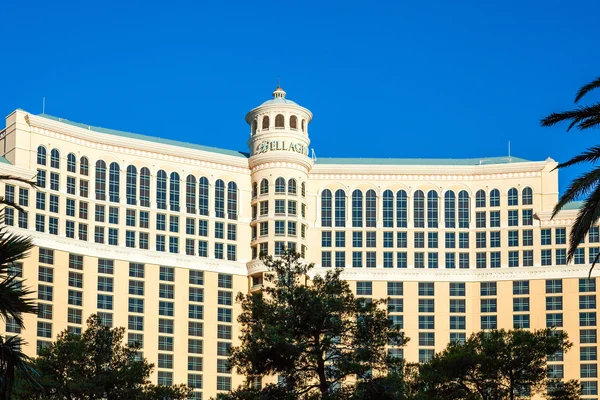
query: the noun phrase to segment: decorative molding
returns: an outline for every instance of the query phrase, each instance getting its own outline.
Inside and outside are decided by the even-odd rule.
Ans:
[[[75,253],[91,257],[104,258],[133,262],[180,267],[190,269],[208,271],[247,276],[248,272],[244,261],[235,261],[235,262],[175,254],[99,244],[82,241],[28,230],[14,227],[10,227],[11,231],[26,236],[32,237],[35,245],[41,247],[49,248],[70,253]]]
[[[266,162],[256,166],[251,169],[251,173],[255,173],[261,170],[272,168],[289,168],[298,170],[308,175],[308,169],[305,167],[299,164],[291,162],[284,162],[278,161],[276,162]]]
[[[378,174],[345,174],[333,173],[329,174],[309,173],[309,179],[333,180],[362,180],[371,181],[375,180],[392,181],[457,181],[461,182],[500,179],[519,179],[533,177],[541,177],[541,172],[522,172],[495,174],[475,174],[471,175],[463,174],[454,175],[446,174],[447,175],[433,174],[388,174],[384,173]],[[351,165],[354,168],[361,167],[358,165]],[[391,166],[385,166],[387,169]]]
[[[53,127],[48,128],[43,125],[61,124],[56,121],[49,121],[27,114],[27,120],[31,127],[32,132],[83,146],[106,151],[150,158],[166,161],[211,168],[240,173],[250,174],[250,170],[247,165],[247,159],[235,160],[236,157],[201,150],[189,149],[166,144],[154,143],[141,139],[125,138],[110,134],[102,135],[90,130],[89,134],[85,129],[64,124],[60,128],[68,133],[59,132]],[[170,150],[171,146],[177,155],[165,153],[165,148]],[[239,162],[228,164],[222,163],[229,158]],[[207,160],[202,160],[189,153],[197,153]],[[99,137],[106,138],[105,143],[98,141]],[[134,148],[134,143],[139,145]],[[245,166],[241,166],[242,162]],[[163,151],[156,151],[158,149]]]
[[[552,279],[579,278],[587,278],[590,270],[590,266],[569,265],[565,266],[523,267],[510,268],[506,267],[494,269],[417,269],[411,268],[407,269],[361,268],[344,268],[341,275],[342,279],[353,281],[417,281],[424,282],[428,281],[459,282],[475,282]],[[316,267],[308,273],[311,278],[318,274],[323,274],[335,268]],[[597,268],[592,271],[592,277],[599,277],[600,272]]]

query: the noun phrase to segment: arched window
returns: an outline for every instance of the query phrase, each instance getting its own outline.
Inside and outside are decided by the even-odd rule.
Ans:
[[[264,116],[262,119],[262,130],[268,130],[269,128],[270,121],[269,116]]]
[[[196,178],[192,175],[188,175],[186,179],[186,212],[192,214],[196,214]]]
[[[427,195],[427,224],[428,228],[438,228],[438,195],[436,191],[430,190]]]
[[[126,173],[126,200],[128,205],[136,205],[137,181],[137,168],[132,165],[128,165]]]
[[[71,153],[69,153],[67,157],[67,171],[72,173],[76,173],[76,158],[75,154]]]
[[[180,210],[180,177],[178,173],[172,172],[170,175],[169,201],[170,205],[170,210],[177,212]]]
[[[321,196],[321,225],[324,227],[332,227],[332,195],[330,189],[325,189]]]
[[[252,198],[256,198],[258,194],[258,186],[257,182],[254,182],[252,185]]]
[[[110,163],[109,178],[109,202],[119,202],[120,178],[120,167],[118,163],[114,162]]]
[[[150,207],[150,182],[151,178],[149,168],[143,167],[140,171],[140,206],[146,207]]]
[[[459,228],[469,228],[469,196],[467,191],[463,190],[459,192],[458,199],[458,218]]]
[[[256,134],[257,128],[257,121],[255,118],[252,123],[252,135]]]
[[[490,193],[490,207],[499,207],[500,205],[500,191],[497,189],[493,189]]]
[[[424,228],[424,194],[421,190],[417,190],[414,194],[413,202],[414,224],[414,228]]]
[[[511,188],[508,192],[508,206],[517,206],[518,204],[518,190],[515,188]]]
[[[290,118],[290,129],[297,130],[297,117],[294,115],[293,114]]]
[[[167,189],[167,175],[165,171],[159,170],[157,174],[157,181],[156,194],[157,208],[165,210],[167,209],[167,193],[166,195]]]
[[[228,219],[235,220],[237,219],[237,186],[235,182],[229,182],[228,184],[227,207]]]
[[[95,184],[96,200],[106,200],[106,163],[102,160],[97,160],[95,168]]]
[[[352,194],[352,227],[363,227],[363,194],[359,189],[355,189]]]
[[[288,180],[288,194],[295,195],[297,194],[297,187],[296,180],[292,178]]]
[[[305,182],[302,182],[301,185],[301,193],[302,197],[306,197],[306,186]]]
[[[282,177],[280,177],[276,179],[275,188],[275,193],[285,193],[285,179]],[[261,193],[262,195],[262,190]]]
[[[60,167],[60,153],[58,149],[52,149],[51,152],[51,161],[50,166],[53,168],[59,169]]]
[[[302,122],[301,129],[302,127],[302,132],[306,132],[306,120],[303,119]]]
[[[476,193],[476,208],[486,207],[486,194],[484,190],[478,190]]]
[[[225,185],[223,181],[219,179],[215,184],[215,216],[218,218],[225,218],[225,206],[224,202],[225,190]]]
[[[396,223],[397,227],[406,228],[407,226],[407,193],[403,190],[399,190],[396,194]]]
[[[89,162],[88,158],[84,156],[85,157],[81,157],[80,162],[80,174],[84,176],[88,176],[89,170]]]
[[[199,214],[204,216],[208,216],[209,212],[209,185],[207,177],[201,177],[199,180]]]
[[[523,189],[522,194],[522,205],[532,205],[533,201],[532,190],[530,187],[527,187]]]
[[[43,146],[38,146],[37,151],[37,164],[40,165],[46,165],[46,161],[47,153],[46,148]]]
[[[339,188],[335,193],[335,227],[345,227],[346,213],[346,199],[345,192]]]
[[[393,222],[394,218],[393,207],[394,201],[393,196],[393,192],[390,190],[385,190],[383,194],[383,227],[393,227]]]
[[[445,202],[444,206],[445,216],[444,215],[445,223],[445,228],[456,228],[456,196],[454,192],[450,190],[445,193]]]
[[[269,190],[269,183],[267,179],[265,178],[263,178],[260,185],[260,193],[261,195],[268,194]]]
[[[277,114],[275,118],[275,128],[284,128],[284,116],[281,114]]]
[[[365,205],[365,227],[376,227],[377,209],[377,203],[376,194],[374,190],[370,190],[366,192]]]

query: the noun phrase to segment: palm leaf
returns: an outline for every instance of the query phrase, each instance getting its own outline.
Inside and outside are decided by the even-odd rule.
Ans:
[[[600,88],[600,77],[597,78],[591,82],[581,87],[577,93],[574,103],[578,103],[586,94],[595,89]]]
[[[6,226],[0,226],[0,273],[6,272],[9,266],[18,261],[28,256],[28,252],[33,248],[33,242],[31,238],[22,236],[8,231]]]
[[[558,164],[553,170],[559,169],[560,168],[564,168],[584,162],[588,162],[593,163],[600,160],[600,145],[597,145],[590,148],[566,162]]]
[[[15,336],[5,338],[0,336],[0,396],[4,399],[10,399],[12,395],[12,390],[14,386],[16,373],[22,379],[34,386],[39,386],[38,378],[39,374],[31,367],[31,359],[20,350],[25,344],[22,338]]]
[[[578,128],[579,130],[583,130],[595,127],[600,125],[600,114],[597,114],[599,115],[593,117],[589,117],[579,124]]]
[[[14,319],[17,324],[22,328],[24,324],[22,313],[36,313],[37,309],[35,299],[26,297],[34,293],[34,291],[30,289],[23,289],[22,282],[14,276],[8,276],[0,281],[0,316],[6,321],[9,317]]]
[[[562,122],[571,120],[571,123],[567,129],[568,131],[575,126],[580,125],[580,129],[587,129],[581,127],[582,122],[590,118],[594,118],[600,115],[600,103],[596,103],[590,106],[581,106],[576,109],[557,113],[552,113],[540,121],[541,126],[546,127],[550,127]]]
[[[600,166],[584,174],[573,180],[567,189],[560,198],[559,202],[555,206],[551,218],[554,218],[563,207],[567,204],[579,197],[587,196],[598,184],[600,181]]]
[[[16,176],[12,175],[0,174],[0,181],[9,181],[20,182],[28,185],[33,187],[37,187],[38,186],[36,182],[29,179],[23,178]]]
[[[569,262],[573,259],[575,251],[579,245],[584,239],[591,227],[593,227],[600,217],[600,185],[598,185],[593,192],[584,202],[583,206],[580,210],[571,228],[569,240],[569,247],[567,257],[567,262]]]

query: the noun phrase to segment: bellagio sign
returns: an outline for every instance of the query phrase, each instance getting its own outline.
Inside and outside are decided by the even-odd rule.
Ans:
[[[259,154],[268,152],[273,151],[289,151],[302,154],[308,157],[308,148],[300,143],[289,142],[282,140],[272,140],[270,141],[265,141],[258,143],[255,149],[254,154]]]

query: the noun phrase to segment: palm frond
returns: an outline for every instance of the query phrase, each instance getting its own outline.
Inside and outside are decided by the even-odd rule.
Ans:
[[[600,217],[600,185],[598,185],[593,192],[584,202],[583,206],[580,210],[571,228],[571,231],[569,239],[569,247],[567,257],[567,262],[570,262],[573,258],[576,250],[579,245],[584,239],[586,235],[598,220]]]
[[[597,145],[590,148],[576,156],[567,161],[563,163],[558,164],[553,170],[564,168],[584,162],[588,162],[593,163],[600,160],[600,145]]]
[[[593,262],[590,268],[588,275],[588,279],[592,278],[591,277],[591,274],[596,264],[600,258],[600,251],[595,257]]]
[[[32,367],[31,358],[21,351],[22,347],[27,343],[22,338],[15,336],[6,337],[6,338],[0,336],[0,395],[4,398],[12,398],[12,393],[17,373],[20,379],[23,379],[34,387],[39,386],[39,375]]]
[[[579,197],[586,196],[600,183],[600,166],[574,179],[553,209],[552,218],[567,204]]]
[[[15,262],[27,257],[29,252],[33,247],[33,242],[31,238],[22,236],[8,231],[6,226],[0,226],[0,273],[6,272],[7,268]]]
[[[22,328],[24,324],[22,313],[37,313],[36,301],[31,297],[27,297],[34,293],[34,291],[30,289],[22,287],[22,281],[15,279],[18,277],[14,276],[7,276],[0,281],[0,316],[6,321],[9,317],[14,319],[17,324]]]
[[[600,88],[600,77],[597,78],[591,82],[581,87],[578,91],[575,99],[574,102],[577,103],[587,94],[591,91],[595,89]]]
[[[576,109],[557,113],[552,113],[540,121],[540,125],[543,127],[549,127],[565,121],[571,121],[571,123],[567,129],[567,132],[575,126],[580,125],[579,129],[587,129],[585,128],[581,128],[581,124],[584,123],[588,119],[597,117],[600,113],[600,103],[596,103],[589,106],[581,106]]]
[[[4,182],[5,181],[11,181],[23,183],[28,185],[32,187],[36,187],[38,186],[36,182],[29,179],[24,178],[12,175],[0,174],[0,181]]]
[[[583,130],[600,126],[600,113],[599,115],[585,119],[585,121],[581,122],[578,127],[579,130]]]

